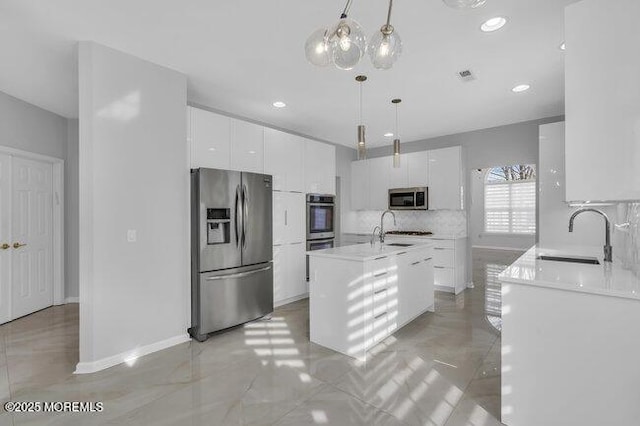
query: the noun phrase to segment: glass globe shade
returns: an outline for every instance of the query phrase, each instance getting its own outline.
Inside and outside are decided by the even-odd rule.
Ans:
[[[327,35],[329,31],[325,28],[320,28],[309,36],[305,44],[305,54],[308,61],[312,64],[321,67],[328,66],[331,62],[331,56],[329,43]]]
[[[442,0],[446,5],[452,8],[459,9],[471,9],[476,8],[482,6],[486,3],[486,0]]]
[[[370,40],[367,50],[374,67],[378,69],[387,69],[391,68],[402,52],[402,42],[398,33],[394,30],[391,34],[385,35],[381,30],[374,33]]]
[[[344,18],[339,21],[330,32],[330,50],[334,64],[338,68],[345,70],[350,70],[360,61],[366,50],[366,37],[360,25],[354,20],[348,18]]]

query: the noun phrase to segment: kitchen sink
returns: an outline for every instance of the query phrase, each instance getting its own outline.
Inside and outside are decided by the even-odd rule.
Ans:
[[[384,244],[387,246],[398,247],[409,247],[414,245],[415,244],[399,243],[392,243],[388,244]]]
[[[557,256],[545,255],[541,255],[536,258],[542,260],[557,261],[574,263],[591,264],[596,265],[600,264],[597,258],[593,257],[566,256]]]

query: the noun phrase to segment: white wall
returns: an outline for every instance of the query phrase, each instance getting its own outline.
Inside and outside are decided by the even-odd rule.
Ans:
[[[79,188],[78,163],[79,125],[77,119],[69,119],[67,125],[67,143],[66,150],[67,156],[65,164],[65,278],[65,297],[71,301],[77,300],[79,292],[79,215],[78,194]]]
[[[108,367],[124,360],[187,340],[189,280],[188,218],[189,214],[189,177],[186,138],[186,77],[177,72],[91,42],[81,42],[79,46],[80,140],[79,148],[80,238],[80,361],[76,372],[89,372]],[[127,242],[127,230],[137,230],[137,242]]]

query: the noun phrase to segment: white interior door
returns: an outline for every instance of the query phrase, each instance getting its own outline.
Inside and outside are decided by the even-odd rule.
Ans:
[[[52,164],[13,156],[12,171],[11,229],[12,233],[11,254],[12,258],[11,271],[11,317],[14,319],[53,305],[53,243],[52,220],[53,213],[52,194]]]
[[[0,153],[0,324],[11,320],[11,260],[12,250],[11,245],[12,241],[11,236],[11,200],[12,196],[11,177],[11,156]]]

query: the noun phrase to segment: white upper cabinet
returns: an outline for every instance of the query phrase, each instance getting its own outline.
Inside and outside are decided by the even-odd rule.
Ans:
[[[304,175],[304,158],[305,142],[303,138],[294,135],[268,128],[264,128],[264,173],[273,175],[273,189],[277,191],[305,192]]]
[[[386,157],[388,162],[387,167],[389,167],[389,179],[387,189],[398,188],[403,188],[407,187],[408,177],[407,154],[401,154],[400,159],[400,167],[393,167],[393,156],[389,157]]]
[[[369,170],[367,161],[353,161],[351,164],[351,210],[357,211],[358,210],[364,210],[368,209],[369,203]]]
[[[264,127],[251,123],[240,120],[232,119],[231,146],[231,169],[235,170],[262,173],[264,172]]]
[[[460,146],[446,148],[433,150],[428,151],[429,164],[428,169],[429,195],[429,210],[435,210],[445,209],[454,210],[458,210],[463,209],[463,179],[462,150]]]
[[[640,26],[637,21],[640,16],[640,0],[584,0],[568,6],[565,11],[565,103],[566,125],[565,155],[566,167],[566,201],[611,201],[640,199],[640,80]]]
[[[336,191],[335,185],[336,171],[335,147],[331,145],[310,140],[305,140],[305,152],[304,156],[305,174],[305,193],[330,194],[335,195]]]
[[[390,165],[391,157],[380,157],[367,160],[369,171],[369,210],[386,210],[388,207],[388,196],[390,169],[392,168]]]
[[[421,152],[408,153],[402,160],[407,169],[407,187],[423,187],[429,185],[428,176],[428,151],[419,151]]]
[[[227,117],[216,114],[200,109],[188,107],[188,115],[189,119],[188,124],[190,139],[190,148],[191,168],[198,168],[202,167],[211,168],[230,169],[230,163],[231,119]]]

